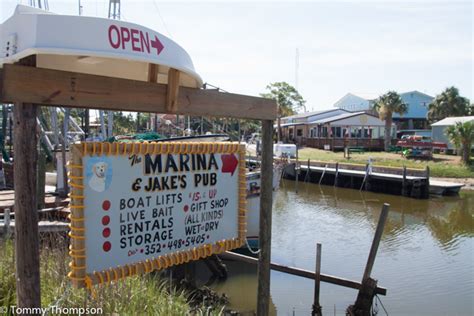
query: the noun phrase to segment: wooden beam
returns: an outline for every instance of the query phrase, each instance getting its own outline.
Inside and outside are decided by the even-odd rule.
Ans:
[[[181,108],[171,112],[166,109],[167,85],[154,83],[61,71],[56,70],[5,64],[0,81],[0,102],[7,103],[22,102],[46,105],[97,109],[179,114],[195,116],[232,117],[236,118],[272,120],[276,118],[277,106],[274,100],[208,90],[180,87],[177,101]]]
[[[177,69],[170,68],[168,74],[168,81],[167,94],[166,107],[167,111],[172,112],[176,112],[178,108],[179,85],[180,77],[180,73]]]
[[[148,67],[148,76],[147,81],[150,82],[156,83],[158,78],[158,65],[154,64],[149,64]]]
[[[271,263],[270,267],[273,270],[297,276],[310,279],[315,280],[316,276],[315,272],[307,270],[286,266],[275,263]],[[321,282],[337,285],[354,289],[361,289],[361,283],[356,281],[325,274],[320,274]],[[258,259],[251,257],[231,252],[226,252],[219,254],[222,258],[232,260],[249,263],[254,265],[258,264]],[[386,295],[388,289],[381,287],[376,287],[376,293],[382,295]]]

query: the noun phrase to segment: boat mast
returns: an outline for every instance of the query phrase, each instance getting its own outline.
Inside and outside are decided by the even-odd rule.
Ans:
[[[120,20],[120,16],[121,6],[120,0],[109,0],[109,6],[108,17],[109,19]],[[107,134],[108,138],[113,136],[113,111],[107,111],[107,118],[108,116],[107,125]],[[104,124],[102,119],[101,121],[101,125]],[[101,110],[101,118],[103,114]],[[103,127],[102,130],[105,130],[105,127]]]
[[[38,7],[40,9],[49,10],[49,5],[48,0],[29,0],[29,5],[33,7]]]

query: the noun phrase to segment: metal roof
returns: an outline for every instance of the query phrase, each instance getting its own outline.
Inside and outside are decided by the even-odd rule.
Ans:
[[[294,119],[303,118],[326,113],[339,110],[340,109],[331,109],[327,110],[313,111],[309,112],[301,113],[285,117],[281,118],[286,120],[289,119]]]
[[[321,119],[320,120],[312,121],[311,124],[323,124],[338,120],[345,119],[350,117],[357,116],[363,114],[367,114],[366,112],[362,111],[360,112],[353,112],[345,113],[330,117]]]
[[[462,117],[448,117],[439,121],[435,123],[431,124],[431,126],[449,126],[454,125],[458,122],[464,123],[467,122],[474,121],[474,116],[464,116]]]

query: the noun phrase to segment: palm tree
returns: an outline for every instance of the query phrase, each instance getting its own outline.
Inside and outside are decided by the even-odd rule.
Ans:
[[[474,142],[474,121],[469,122],[456,122],[456,124],[448,127],[446,131],[446,134],[450,140],[455,146],[457,149],[462,148],[462,160],[464,164],[469,164],[472,146]]]
[[[465,116],[470,115],[472,108],[469,103],[469,99],[466,98],[459,95],[459,90],[454,87],[450,87],[445,89],[441,94],[437,95],[433,101],[429,105],[429,109],[427,113],[427,117],[430,122],[436,122],[443,119],[447,117],[458,116]]]
[[[277,137],[277,141],[280,141],[281,137],[281,117],[284,117],[292,115],[296,112],[296,110],[301,108],[305,108],[305,102],[306,102],[296,89],[292,86],[286,82],[275,82],[267,85],[266,89],[270,92],[260,94],[261,97],[272,99],[276,100],[278,107],[277,120],[278,128]]]
[[[393,91],[388,91],[387,93],[379,97],[374,103],[373,108],[378,113],[381,120],[385,120],[385,124],[384,147],[385,151],[389,151],[390,147],[391,139],[391,130],[393,119],[393,113],[397,113],[401,115],[405,114],[408,109],[407,105],[403,102],[400,96],[397,92]]]

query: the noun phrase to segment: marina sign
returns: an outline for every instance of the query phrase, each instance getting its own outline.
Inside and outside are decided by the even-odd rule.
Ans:
[[[174,142],[152,143],[86,143],[74,145],[72,150],[73,156],[70,166],[71,204],[71,255],[73,259],[69,275],[77,287],[105,283],[134,275],[141,274],[198,259],[239,247],[243,244],[246,231],[245,148],[237,143],[184,143]]]

